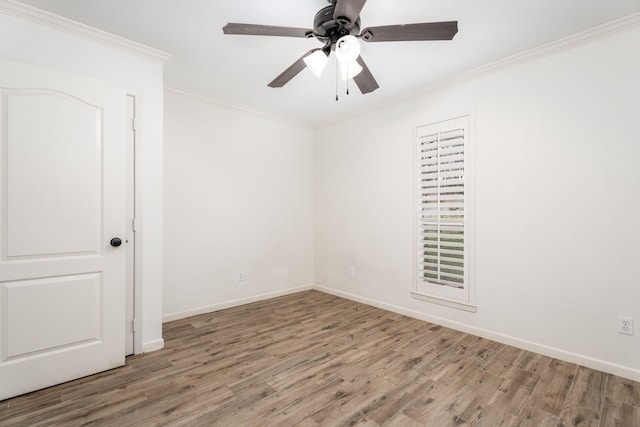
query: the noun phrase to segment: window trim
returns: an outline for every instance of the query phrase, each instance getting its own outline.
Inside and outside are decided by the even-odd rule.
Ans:
[[[475,287],[475,144],[475,139],[472,114],[467,114],[448,119],[416,126],[414,137],[414,189],[413,196],[414,218],[414,227],[413,252],[414,256],[413,283],[411,297],[418,300],[439,304],[450,307],[472,312],[476,312]],[[420,152],[421,143],[420,138],[430,133],[451,130],[457,128],[464,128],[464,223],[464,286],[463,290],[422,281],[419,275],[419,252],[418,247],[421,240],[421,227],[423,223],[420,216],[422,205],[422,199],[420,195],[421,181]]]
[[[425,294],[421,292],[416,291],[412,291],[410,296],[414,299],[422,301],[429,302],[437,304],[470,312],[477,312],[477,306],[474,304],[450,299],[440,296],[437,297],[430,295]]]

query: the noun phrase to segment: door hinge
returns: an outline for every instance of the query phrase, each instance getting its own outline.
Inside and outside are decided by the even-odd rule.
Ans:
[[[136,220],[135,218],[131,220],[132,231],[134,231],[135,233],[136,229]]]
[[[131,324],[131,328],[132,332],[136,332],[137,328],[137,321],[134,317],[134,319],[132,319]]]
[[[131,129],[135,131],[136,129],[137,131],[137,123],[136,118],[132,118],[131,121]]]

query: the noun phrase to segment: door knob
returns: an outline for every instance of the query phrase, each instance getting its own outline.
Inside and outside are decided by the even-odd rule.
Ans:
[[[117,247],[121,245],[122,244],[122,240],[120,238],[116,237],[111,239],[110,244],[113,247]]]

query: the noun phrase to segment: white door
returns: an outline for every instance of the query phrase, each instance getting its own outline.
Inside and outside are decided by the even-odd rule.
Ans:
[[[125,149],[126,93],[107,83],[56,70],[42,68],[0,59],[0,400],[122,365],[125,351],[125,306],[126,156]],[[111,238],[122,238],[123,245],[117,247],[110,245]]]

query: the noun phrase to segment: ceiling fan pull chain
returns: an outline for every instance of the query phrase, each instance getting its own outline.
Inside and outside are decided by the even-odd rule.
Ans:
[[[338,70],[339,65],[337,60],[336,63],[336,97],[336,101],[340,100],[339,99],[338,94],[338,74],[339,68]]]

